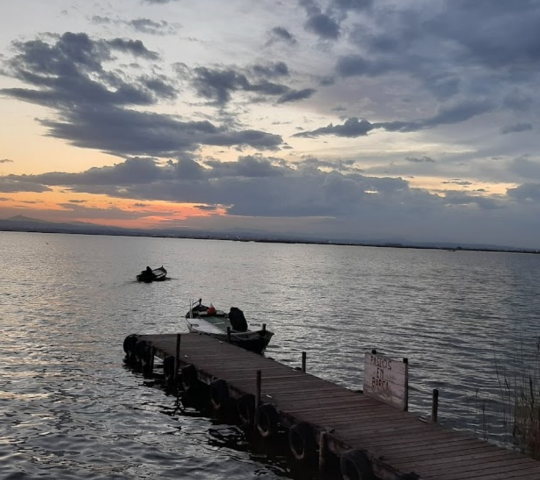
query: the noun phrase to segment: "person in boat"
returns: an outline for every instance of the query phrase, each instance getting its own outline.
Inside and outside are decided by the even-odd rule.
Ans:
[[[146,279],[150,280],[155,278],[155,275],[152,270],[150,266],[147,266],[145,270],[141,272],[141,276]]]
[[[243,311],[236,307],[231,307],[229,314],[229,320],[231,324],[232,329],[238,332],[247,332],[248,328],[247,322],[243,313]]]
[[[207,315],[211,316],[216,315],[216,310],[212,303],[210,306],[207,311]]]

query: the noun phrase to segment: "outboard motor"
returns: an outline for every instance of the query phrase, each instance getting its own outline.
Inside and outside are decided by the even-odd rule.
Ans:
[[[229,319],[233,330],[240,332],[244,332],[248,330],[248,325],[242,310],[235,307],[231,307],[229,314]]]

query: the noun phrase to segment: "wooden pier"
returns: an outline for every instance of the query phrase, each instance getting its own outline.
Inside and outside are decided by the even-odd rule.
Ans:
[[[318,456],[321,466],[329,452],[340,458],[343,477],[352,480],[370,480],[374,478],[385,480],[540,480],[540,462],[457,431],[446,429],[435,423],[423,421],[411,413],[399,410],[382,402],[264,357],[206,336],[194,334],[128,336],[124,343],[127,359],[152,369],[154,356],[164,359],[164,369],[168,369],[169,376],[181,375],[183,384],[188,387],[199,381],[209,385],[213,406],[218,409],[231,402],[236,402],[243,412],[243,419],[255,424],[263,436],[272,434],[277,425],[289,429],[289,440],[294,456],[300,460]]]

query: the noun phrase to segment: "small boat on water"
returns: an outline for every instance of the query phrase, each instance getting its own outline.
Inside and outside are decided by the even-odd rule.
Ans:
[[[137,281],[142,282],[148,283],[156,281],[164,281],[167,277],[167,270],[162,266],[152,270],[149,266],[139,274],[137,276]]]
[[[200,299],[197,305],[192,306],[186,315],[186,321],[190,332],[204,334],[211,336],[225,342],[229,341],[228,336],[227,329],[230,328],[230,343],[256,353],[262,354],[273,336],[273,332],[267,331],[264,324],[261,329],[254,330],[249,327],[261,326],[257,324],[248,325],[242,310],[232,306],[228,314],[221,310],[217,310],[211,305],[208,307],[203,305]]]

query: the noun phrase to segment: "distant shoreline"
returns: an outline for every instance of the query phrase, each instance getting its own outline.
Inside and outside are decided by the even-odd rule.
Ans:
[[[235,241],[242,242],[292,244],[321,245],[390,248],[430,250],[440,250],[452,252],[460,252],[467,251],[478,252],[511,253],[540,254],[540,250],[508,247],[497,247],[449,246],[420,245],[391,242],[362,242],[331,240],[297,239],[288,238],[274,239],[261,237],[226,234],[212,234],[208,233],[202,234],[159,233],[109,230],[104,229],[96,231],[55,228],[23,228],[0,226],[0,232],[42,233],[49,234],[59,234],[128,237],[159,238]]]

